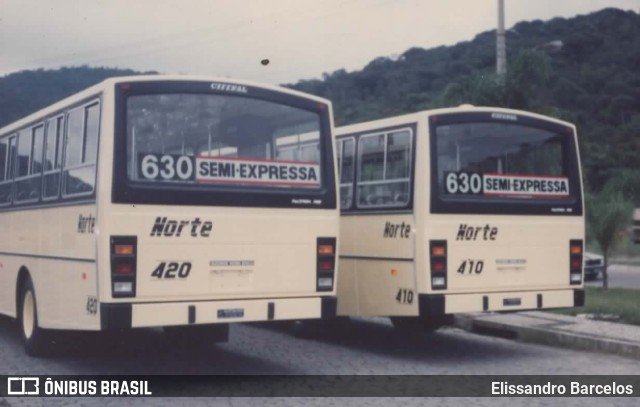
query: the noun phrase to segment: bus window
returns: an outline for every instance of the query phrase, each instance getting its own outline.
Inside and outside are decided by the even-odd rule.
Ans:
[[[29,175],[30,159],[31,155],[32,141],[31,137],[32,137],[31,129],[25,129],[20,131],[18,135],[17,165],[16,178],[18,179]]]
[[[213,189],[219,186],[245,188],[293,188],[318,189],[322,186],[321,171],[321,158],[319,142],[320,128],[320,118],[318,114],[300,109],[261,100],[240,98],[221,95],[191,94],[133,95],[127,99],[127,173],[130,181],[152,183],[162,183],[177,188],[198,186]]]
[[[79,108],[70,112],[67,117],[67,132],[65,146],[66,144],[65,163],[65,168],[70,168],[76,166],[82,162],[83,125],[84,113],[83,109]]]
[[[359,140],[359,166],[357,188],[357,204],[358,208],[383,207],[403,207],[409,203],[410,193],[411,138],[411,133],[408,129],[394,132],[361,136]]]
[[[99,123],[99,105],[95,104],[86,108],[86,113],[85,146],[84,150],[83,161],[85,163],[95,163],[96,161],[98,145]]]
[[[16,202],[33,202],[38,200],[40,195],[40,176],[42,169],[42,157],[44,138],[44,125],[22,130],[19,134],[18,141],[18,165],[15,184],[16,194]]]
[[[47,125],[46,140],[44,160],[43,193],[43,200],[57,198],[59,193],[60,179],[60,172],[62,161],[62,141],[64,118],[62,116],[48,120]]]
[[[551,130],[515,124],[495,123],[456,123],[436,127],[437,162],[437,189],[440,196],[453,198],[465,196],[478,200],[497,199],[569,199],[573,192],[569,182],[569,169],[573,167],[565,159],[566,155],[564,151],[568,138]],[[532,180],[531,188],[520,188],[524,180]],[[511,184],[519,187],[510,188]]]
[[[338,169],[340,176],[340,209],[348,209],[352,206],[353,196],[353,189],[354,171],[355,167],[354,163],[355,147],[355,138],[349,138],[338,141]]]
[[[64,197],[90,194],[94,191],[99,122],[99,104],[95,103],[90,105],[73,110],[68,114],[67,123],[66,147],[63,177],[64,187],[63,193]]]
[[[15,150],[15,135],[1,140],[0,141],[0,206],[5,206],[11,203],[13,185],[12,181],[13,177],[14,160]]]

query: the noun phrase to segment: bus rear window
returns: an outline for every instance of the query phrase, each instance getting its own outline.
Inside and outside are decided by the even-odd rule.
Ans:
[[[219,186],[246,187],[319,189],[322,185],[320,134],[320,116],[316,113],[268,101],[235,96],[204,94],[153,94],[149,95],[134,95],[127,98],[127,174],[129,181],[136,183],[161,184],[163,188],[170,187],[197,186],[201,188],[215,188]]]
[[[579,212],[581,196],[577,154],[574,144],[573,133],[570,128],[549,122],[529,119],[526,123],[507,123],[500,121],[476,121],[445,118],[432,127],[432,136],[434,152],[432,156],[434,161],[432,178],[436,212],[453,212],[516,213],[533,211],[542,213]],[[524,204],[528,209],[517,208]]]

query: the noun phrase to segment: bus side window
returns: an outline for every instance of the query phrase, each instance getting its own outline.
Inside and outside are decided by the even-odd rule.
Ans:
[[[42,165],[42,160],[44,137],[44,125],[39,125],[32,128],[28,128],[19,132],[18,143],[18,162],[15,186],[16,202],[36,202],[40,197],[40,188]]]
[[[357,207],[362,208],[389,207],[403,207],[409,203],[410,195],[411,141],[411,133],[408,129],[386,133],[366,135],[360,137],[358,155],[359,169],[357,187]]]
[[[47,124],[44,160],[43,164],[44,170],[42,195],[44,200],[54,199],[58,197],[60,186],[60,172],[62,161],[62,138],[64,126],[64,117],[60,116],[48,120]]]
[[[65,153],[63,179],[63,196],[87,195],[93,192],[95,183],[99,128],[99,104],[95,103],[69,112],[67,119],[67,129],[65,144]]]
[[[355,148],[355,138],[349,138],[338,141],[338,168],[340,180],[340,209],[347,209],[351,208],[353,199],[353,186],[355,163],[354,164]]]
[[[15,149],[15,135],[13,135],[0,140],[0,206],[6,206],[10,204],[12,199],[13,181],[12,183],[13,175]]]
[[[6,169],[7,160],[8,144],[8,138],[7,138],[0,140],[0,183],[5,181],[7,172]]]

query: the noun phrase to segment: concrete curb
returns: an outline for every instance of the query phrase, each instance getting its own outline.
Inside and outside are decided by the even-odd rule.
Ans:
[[[640,359],[640,343],[601,336],[566,331],[547,326],[543,327],[537,326],[529,326],[510,324],[497,320],[469,314],[456,315],[454,325],[464,330],[480,334],[501,337],[525,342],[572,349],[608,353],[631,358]]]

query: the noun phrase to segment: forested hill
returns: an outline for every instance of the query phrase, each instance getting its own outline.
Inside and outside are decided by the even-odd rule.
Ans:
[[[342,70],[323,75],[322,80],[301,81],[290,87],[328,98],[333,101],[336,124],[340,125],[426,109],[467,103],[518,108],[552,115],[577,124],[581,142],[586,179],[591,189],[598,190],[609,180],[621,173],[634,174],[638,185],[635,195],[640,197],[640,14],[615,9],[605,9],[598,12],[569,19],[559,18],[548,21],[520,22],[507,32],[509,70],[505,79],[498,79],[495,74],[495,30],[479,34],[471,41],[431,49],[411,48],[396,58],[378,57],[361,70],[349,73]]]
[[[141,73],[131,70],[104,68],[92,68],[84,66],[80,67],[64,68],[57,70],[47,70],[23,71],[0,77],[0,127],[12,122],[42,108],[102,81],[107,78],[116,76],[137,75]]]
[[[534,85],[527,95],[528,103],[517,102],[518,107],[559,109],[566,118],[579,121],[596,116],[602,123],[621,124],[640,108],[640,15],[616,9],[606,9],[599,12],[569,19],[557,18],[546,22],[536,21],[519,23],[506,33],[510,71],[525,71],[539,83],[518,83],[519,88]],[[495,72],[495,30],[478,34],[472,41],[430,49],[412,48],[395,58],[378,57],[360,71],[348,73],[343,70],[324,75],[322,80],[309,80],[290,85],[294,88],[329,98],[334,104],[337,125],[441,106],[446,88],[459,83],[468,85],[470,76],[484,75],[486,81]],[[524,60],[540,66],[517,66]]]
[[[614,9],[606,9],[598,12],[569,19],[558,18],[548,21],[520,22],[507,31],[508,73],[504,79],[495,77],[495,31],[481,33],[471,41],[429,49],[412,48],[396,57],[379,56],[360,71],[347,72],[342,70],[324,74],[322,79],[301,81],[287,86],[333,100],[336,125],[340,125],[426,109],[467,103],[518,108],[548,114],[576,123],[579,131],[586,178],[590,189],[598,190],[609,180],[621,173],[638,174],[640,190],[640,14]],[[42,70],[20,72],[0,78],[0,126],[108,77],[135,73],[131,71],[84,67],[47,71]]]

